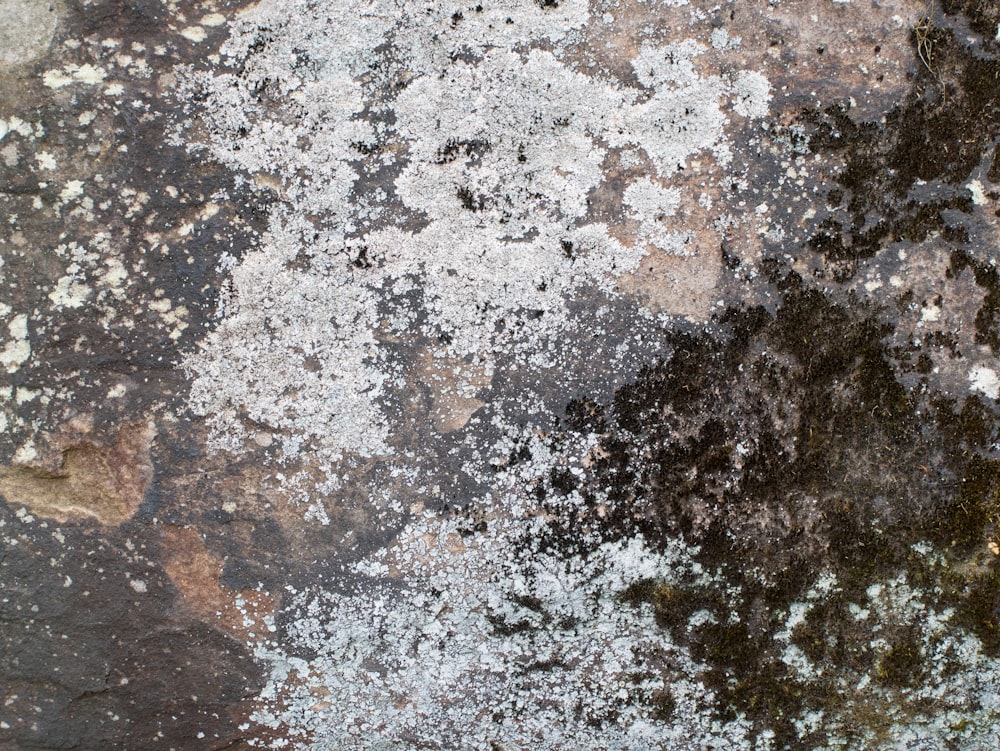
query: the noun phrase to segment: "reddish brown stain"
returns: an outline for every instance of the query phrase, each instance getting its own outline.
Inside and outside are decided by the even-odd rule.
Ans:
[[[243,642],[253,642],[267,633],[265,618],[276,611],[276,598],[268,593],[256,590],[233,590],[219,583],[223,568],[222,562],[208,550],[196,529],[172,526],[163,531],[164,569],[180,593],[180,604],[197,618],[210,624]]]

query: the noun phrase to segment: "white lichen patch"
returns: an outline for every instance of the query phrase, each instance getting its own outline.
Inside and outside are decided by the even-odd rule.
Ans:
[[[207,36],[205,29],[202,26],[194,25],[186,27],[180,32],[183,37],[195,43],[199,43],[205,40]]]
[[[611,539],[568,523],[591,502],[609,514],[622,509],[602,493],[586,501],[575,491],[539,510],[529,480],[563,466],[575,473],[595,447],[592,439],[581,439],[556,456],[540,438],[528,439],[507,425],[508,438],[493,447],[498,461],[512,449],[511,440],[526,441],[531,460],[497,472],[493,482],[494,498],[468,498],[474,516],[442,516],[413,503],[413,518],[390,545],[347,567],[335,587],[287,588],[287,630],[279,641],[272,635],[254,644],[257,656],[272,668],[253,720],[268,728],[268,748],[363,749],[430,747],[448,749],[507,747],[548,749],[773,749],[771,731],[741,715],[722,720],[717,694],[705,684],[710,667],[696,660],[680,639],[716,626],[739,623],[730,606],[745,596],[740,588],[694,561],[698,550],[666,536],[655,546],[640,534]],[[1000,729],[1000,660],[986,656],[979,640],[955,623],[955,611],[932,605],[937,592],[912,585],[904,572],[874,579],[844,611],[853,633],[851,664],[812,660],[800,644],[814,611],[840,601],[841,586],[830,572],[819,572],[800,602],[792,602],[774,638],[776,652],[760,651],[760,671],[766,672],[777,658],[789,672],[783,680],[821,698],[787,719],[804,744],[821,732],[832,749],[904,748],[916,737],[931,747],[987,748]],[[665,628],[649,602],[629,600],[628,592],[652,582],[666,591],[706,592],[706,601],[724,603]],[[892,682],[892,655],[904,648],[918,660],[919,680]],[[920,552],[932,567],[945,560],[925,544]]]
[[[738,114],[747,118],[759,118],[766,115],[771,97],[770,85],[768,81],[761,73],[754,71],[740,71],[735,77],[732,84],[733,107]]]
[[[988,202],[986,191],[982,182],[977,179],[972,179],[966,186],[970,193],[974,204],[978,206],[986,205]]]
[[[992,399],[1000,398],[1000,377],[994,369],[984,365],[976,365],[969,372],[968,377],[971,389],[979,392],[987,396]]]
[[[79,197],[84,194],[84,182],[80,180],[69,180],[66,183],[62,191],[60,192],[59,197],[63,202],[67,202]]]
[[[56,256],[67,259],[64,273],[55,282],[48,294],[53,310],[81,309],[89,305],[96,305],[96,311],[106,317],[115,317],[115,311],[108,303],[123,300],[129,273],[121,261],[109,251],[110,238],[104,234],[99,234],[92,239],[89,247],[84,247],[74,242],[59,245],[55,249]]]
[[[640,224],[640,236],[646,242],[665,252],[685,256],[688,252],[685,247],[688,239],[688,233],[667,232],[663,228],[664,221],[675,214],[680,200],[680,192],[675,189],[666,189],[649,179],[633,181],[624,192],[623,200],[630,216],[636,218]]]
[[[261,642],[256,653],[274,666],[256,721],[274,728],[280,739],[272,747],[306,737],[311,748],[366,749],[424,746],[449,749],[502,747],[550,749],[689,749],[709,747],[750,748],[745,721],[720,722],[713,709],[714,694],[697,680],[701,667],[657,627],[650,606],[625,607],[620,599],[629,586],[648,579],[671,583],[692,572],[689,550],[679,543],[657,553],[640,537],[604,543],[593,540],[585,554],[565,555],[544,547],[548,523],[530,513],[510,516],[507,509],[486,507],[485,530],[469,535],[462,521],[426,513],[403,531],[395,545],[353,566],[355,575],[364,578],[353,594],[290,591],[294,618],[286,645],[316,655],[308,661],[292,657],[276,643]],[[658,698],[669,697],[677,712],[669,721],[655,714]]]
[[[601,491],[586,499],[574,490],[542,507],[529,490],[557,471],[582,476],[600,441],[595,435],[557,456],[538,427],[553,417],[524,380],[565,367],[566,353],[584,358],[573,342],[608,333],[582,325],[581,300],[612,299],[630,326],[641,330],[658,313],[707,312],[717,305],[718,248],[729,227],[755,238],[735,254],[748,259],[781,237],[780,201],[764,195],[735,208],[720,199],[738,148],[733,132],[768,113],[772,90],[763,72],[741,69],[737,39],[708,31],[700,39],[665,38],[652,22],[621,48],[616,73],[589,74],[588,53],[616,23],[580,2],[404,5],[385,2],[324,4],[264,2],[236,19],[222,54],[228,66],[211,74],[178,70],[179,93],[201,101],[196,118],[178,127],[174,140],[223,163],[274,199],[259,246],[219,263],[229,274],[216,327],[184,364],[192,378],[189,405],[208,422],[215,449],[263,451],[296,468],[271,479],[311,525],[335,530],[338,495],[356,491],[346,454],[369,458],[409,484],[405,498],[374,484],[361,490],[376,513],[396,514],[398,534],[387,548],[364,555],[337,580],[287,592],[283,633],[255,643],[256,655],[273,669],[254,721],[268,727],[273,747],[618,749],[772,748],[766,722],[736,714],[724,722],[705,673],[684,640],[707,629],[733,627],[740,588],[700,570],[678,540],[602,536],[572,525],[582,517],[620,512]],[[998,674],[975,640],[901,581],[881,582],[845,616],[865,639],[869,663],[855,670],[820,664],[800,637],[816,610],[840,590],[835,576],[825,575],[785,614],[766,656],[792,680],[828,690],[839,680],[878,706],[895,703],[894,739],[930,726],[919,701],[950,690],[946,713],[977,712],[977,725],[992,733],[998,716],[969,674]],[[921,656],[940,652],[949,665],[917,692],[885,684],[891,631],[910,628]],[[682,582],[717,595],[667,630],[650,602],[627,601],[626,593],[640,584],[670,587]],[[787,724],[804,739],[822,729],[833,737],[852,729],[854,707],[804,707]],[[482,489],[454,500],[471,518],[444,514],[433,463],[444,455],[465,457],[452,477]],[[624,342],[604,368],[623,370],[633,356]],[[413,439],[433,432],[442,443],[434,457]],[[950,743],[966,737],[942,724],[928,736]],[[527,445],[530,463],[507,468],[507,458]],[[980,373],[969,378],[984,394],[1000,390]],[[507,435],[490,447],[475,442],[491,429]],[[175,312],[165,296],[148,307],[160,316]],[[174,231],[181,239],[197,233],[193,216]],[[787,164],[787,179],[800,179],[807,167]],[[499,381],[509,390],[493,403],[489,392]]]
[[[71,65],[59,70],[48,71],[42,77],[45,85],[54,89],[59,89],[74,84],[81,84],[94,86],[104,81],[107,76],[106,71],[91,64],[78,65]]]
[[[35,157],[37,163],[40,169],[47,170],[55,170],[57,166],[55,159],[52,154],[47,151],[38,152]]]
[[[92,289],[86,284],[80,281],[79,273],[81,268],[76,264],[71,264],[67,269],[67,273],[58,279],[53,290],[47,295],[55,310],[81,308],[92,294]]]
[[[223,50],[234,72],[182,75],[181,92],[207,96],[200,117],[182,137],[275,191],[278,201],[260,249],[247,254],[235,269],[222,308],[222,322],[187,365],[194,379],[191,406],[210,420],[215,446],[237,450],[249,436],[247,421],[274,432],[292,456],[305,444],[322,463],[348,451],[369,455],[388,452],[390,421],[380,405],[405,368],[386,341],[443,341],[447,356],[481,358],[496,350],[537,366],[537,341],[575,335],[570,303],[590,289],[617,295],[616,278],[637,270],[647,252],[696,257],[700,251],[689,235],[658,226],[680,200],[674,177],[695,157],[725,166],[731,157],[728,123],[765,114],[769,92],[761,74],[706,74],[696,63],[709,48],[701,41],[645,41],[630,62],[639,85],[588,75],[561,59],[563,46],[603,32],[582,1],[528,5],[507,0],[470,7],[448,1],[415,10],[387,2],[323,6],[263,2],[240,18]],[[639,155],[649,174],[628,180],[623,198],[638,226],[638,242],[593,213],[592,196],[608,187],[608,167],[623,150]],[[691,295],[684,282],[713,285],[718,264],[712,247],[704,280],[687,266],[661,289],[657,311],[687,312]]]
[[[8,336],[3,350],[0,354],[0,366],[4,367],[8,373],[15,373],[23,363],[27,361],[31,354],[28,326],[28,316],[22,313],[12,317],[7,324],[7,330]]]
[[[550,418],[536,393],[505,394],[529,425],[512,428],[485,393],[497,379],[560,369],[575,340],[606,335],[582,325],[578,304],[589,296],[617,299],[639,331],[653,318],[623,281],[653,254],[660,278],[656,311],[679,313],[708,294],[718,272],[716,233],[697,240],[674,221],[683,204],[711,223],[722,215],[713,200],[733,154],[732,131],[765,113],[770,94],[766,78],[731,65],[711,71],[704,62],[709,39],[666,41],[652,27],[621,60],[627,79],[588,74],[579,41],[600,39],[608,25],[582,2],[398,5],[392,2],[282,3],[264,1],[235,21],[222,53],[229,66],[212,74],[178,70],[179,92],[203,100],[197,118],[180,126],[174,138],[234,169],[275,197],[259,247],[220,263],[231,274],[220,299],[218,324],[184,364],[192,378],[189,405],[209,424],[213,447],[236,452],[261,446],[305,470],[276,473],[274,481],[312,525],[329,526],[351,455],[393,457],[391,474],[409,478],[413,497],[395,498],[372,486],[370,503],[388,513],[416,515],[390,548],[372,553],[345,577],[359,582],[353,592],[290,592],[285,640],[257,644],[258,656],[274,667],[256,719],[284,739],[271,744],[356,749],[415,743],[443,748],[524,747],[554,749],[752,747],[744,718],[721,722],[695,660],[658,628],[650,605],[624,605],[621,596],[638,582],[698,575],[683,544],[650,545],[639,536],[609,542],[581,532],[567,551],[545,548],[540,541],[582,508],[583,498],[572,493],[558,512],[540,510],[525,489],[559,463],[531,425]],[[469,532],[454,518],[423,511],[437,496],[411,441],[423,420],[470,457],[460,472],[490,493],[460,500],[486,523]],[[493,406],[492,427],[508,436],[493,447],[463,443],[464,431]],[[530,442],[534,463],[497,476],[507,454]],[[578,448],[579,464],[596,448],[596,437]],[[677,709],[671,720],[655,709],[669,699]],[[633,357],[624,341],[614,356]],[[690,264],[676,270],[660,258]]]

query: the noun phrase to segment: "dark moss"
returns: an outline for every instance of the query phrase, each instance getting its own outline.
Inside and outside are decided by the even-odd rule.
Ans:
[[[566,407],[566,423],[568,428],[583,433],[603,433],[606,426],[602,407],[588,397],[572,400]]]
[[[926,658],[905,624],[886,631],[891,647],[877,654],[870,646],[870,625],[853,618],[851,604],[868,602],[868,586],[903,571],[929,595],[935,608],[954,607],[962,622],[990,648],[1000,647],[996,615],[1000,605],[986,575],[962,576],[941,588],[943,573],[914,552],[912,545],[928,539],[947,554],[951,571],[984,547],[997,521],[998,469],[988,453],[996,432],[996,416],[983,401],[972,396],[959,405],[942,397],[911,392],[897,378],[894,365],[911,352],[887,346],[890,331],[879,311],[858,303],[848,306],[809,286],[796,275],[772,266],[769,276],[782,297],[772,314],[759,308],[727,310],[711,330],[672,334],[665,360],[617,391],[609,406],[581,398],[567,407],[566,431],[601,432],[599,459],[571,486],[588,499],[605,493],[612,500],[610,512],[597,518],[596,505],[578,512],[547,544],[579,552],[580,528],[596,532],[601,540],[641,533],[654,544],[680,535],[698,548],[697,559],[722,581],[711,586],[642,580],[620,595],[625,606],[650,605],[658,624],[707,668],[703,678],[715,691],[724,716],[742,715],[778,734],[777,746],[795,749],[823,745],[822,733],[799,739],[793,720],[804,710],[844,705],[837,680],[821,678],[803,684],[782,661],[780,633],[792,603],[810,602],[807,618],[791,634],[792,643],[833,674],[871,675],[888,687],[918,686],[926,674]],[[836,575],[837,591],[817,600],[808,592],[823,571]],[[555,475],[544,482],[540,500],[566,492]],[[710,616],[693,623],[690,617],[701,610]]]
[[[577,488],[578,482],[572,473],[566,469],[560,468],[553,468],[550,472],[550,486],[562,494],[568,494]]]
[[[922,651],[919,635],[911,630],[903,629],[898,633],[893,635],[889,649],[878,662],[875,671],[875,676],[879,682],[885,685],[895,687],[908,687],[915,684],[923,671],[925,663],[925,656]]]
[[[824,609],[813,608],[807,615],[804,621],[793,629],[790,638],[791,643],[800,648],[812,663],[821,663],[827,656],[831,647],[830,640],[826,630],[826,625],[824,617]]]
[[[676,700],[669,689],[662,689],[653,693],[651,704],[653,718],[662,722],[670,722],[674,717],[676,709]]]
[[[744,713],[768,726],[774,734],[776,748],[801,747],[802,741],[792,721],[803,711],[808,690],[791,675],[788,667],[773,654],[773,644],[770,634],[753,631],[744,623],[708,624],[700,630],[690,646],[693,656],[711,666],[704,678],[705,684],[716,691],[722,701],[720,708],[724,717],[731,720]]]
[[[943,12],[926,17],[910,33],[915,58],[921,62],[911,94],[886,116],[883,122],[855,122],[847,106],[838,104],[803,113],[801,124],[806,126],[811,150],[821,153],[837,153],[844,159],[844,167],[835,177],[840,187],[828,192],[828,204],[835,212],[819,226],[808,244],[832,261],[866,258],[899,240],[923,241],[931,232],[940,232],[953,243],[968,242],[967,230],[946,220],[948,211],[971,212],[971,203],[964,191],[956,191],[950,197],[916,201],[909,193],[918,181],[960,185],[991,151],[1000,132],[1000,89],[995,85],[1000,71],[995,43],[995,3],[944,3]],[[955,30],[965,22],[974,28],[991,28],[985,48],[975,50],[959,38]]]
[[[941,0],[941,6],[943,13],[950,15],[962,14],[968,18],[971,28],[982,37],[987,46],[995,49],[998,45],[996,43],[996,31],[1000,21],[1000,5],[991,0]]]
[[[774,308],[728,309],[710,330],[672,333],[663,360],[618,390],[609,406],[582,399],[567,407],[566,430],[603,435],[597,460],[574,490],[606,492],[613,510],[597,524],[584,512],[572,522],[611,537],[642,533],[653,543],[680,535],[699,550],[696,558],[722,581],[710,588],[643,580],[621,594],[623,604],[651,606],[657,622],[707,668],[703,680],[715,690],[723,717],[743,716],[776,734],[776,748],[800,749],[824,745],[823,732],[801,738],[793,720],[806,710],[846,706],[835,675],[870,675],[888,689],[909,688],[927,680],[927,659],[918,629],[904,623],[887,626],[885,650],[871,647],[870,624],[854,618],[851,607],[868,601],[868,586],[903,571],[937,608],[955,607],[956,622],[977,635],[990,655],[1000,652],[1000,588],[995,566],[971,565],[995,536],[1000,520],[1000,470],[991,452],[998,435],[994,409],[975,396],[958,403],[899,379],[900,373],[929,375],[941,349],[958,358],[958,339],[942,334],[890,349],[891,313],[820,291],[773,259],[762,266],[780,301]],[[973,29],[996,14],[981,4],[951,3],[913,34],[914,53],[925,60],[910,95],[881,123],[856,123],[845,106],[805,114],[812,150],[839,154],[846,164],[827,200],[832,214],[808,243],[829,260],[834,278],[849,279],[864,259],[901,240],[920,243],[936,232],[954,246],[968,243],[968,231],[954,216],[973,211],[963,184],[1000,137],[1000,68],[992,42],[974,51],[955,39],[956,13],[966,14]],[[970,269],[986,294],[976,321],[976,341],[1000,351],[1000,279],[993,268],[956,249],[949,275]],[[807,616],[792,632],[791,641],[830,675],[803,683],[783,662],[777,637],[793,602],[810,602]],[[838,589],[818,599],[809,590],[824,571],[835,574]],[[946,555],[942,567],[922,559],[913,545],[928,540]],[[885,719],[859,705],[856,709],[859,737]],[[920,197],[917,180],[955,185]],[[553,476],[544,493],[565,492]],[[701,610],[711,615],[697,624],[690,617]]]
[[[965,269],[971,269],[977,285],[984,289],[985,297],[975,319],[976,343],[987,344],[995,354],[1000,352],[1000,276],[994,267],[976,260],[966,252],[957,250],[951,256],[949,270],[950,276],[957,277]]]
[[[544,614],[545,612],[544,603],[537,597],[526,595],[516,595],[511,597],[511,599],[514,603],[540,614]]]
[[[959,600],[957,616],[958,622],[970,630],[981,640],[985,654],[994,658],[1000,656],[1000,564],[994,559],[988,571],[975,576],[966,585]]]
[[[955,553],[968,553],[986,543],[990,533],[995,531],[1000,523],[1000,461],[973,455],[968,459],[962,472],[957,493],[947,508],[947,512],[935,519],[936,524],[926,530],[930,537]]]
[[[630,585],[619,597],[622,601],[634,606],[644,603],[652,605],[655,618],[660,626],[684,627],[692,614],[699,609],[708,608],[718,610],[721,603],[717,595],[711,592],[697,591],[696,589],[670,585],[650,579],[644,579]]]

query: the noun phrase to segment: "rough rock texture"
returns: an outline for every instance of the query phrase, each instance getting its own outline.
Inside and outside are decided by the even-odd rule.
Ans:
[[[694,0],[519,0],[170,2],[0,0],[0,655],[0,749],[817,749],[996,749],[1000,732],[1000,25],[996,2],[779,0],[713,5]]]

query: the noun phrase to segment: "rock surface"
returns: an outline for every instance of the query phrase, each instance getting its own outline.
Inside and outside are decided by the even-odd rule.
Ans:
[[[1000,340],[1000,6],[993,2],[780,0],[715,5],[693,0],[523,0],[168,2],[0,0],[0,655],[0,749],[816,749],[995,749],[1000,732]]]

